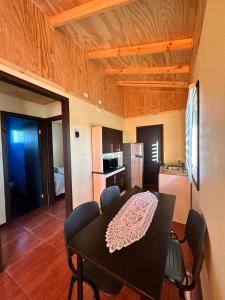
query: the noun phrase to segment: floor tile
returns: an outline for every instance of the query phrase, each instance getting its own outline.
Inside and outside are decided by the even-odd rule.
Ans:
[[[19,288],[15,281],[5,272],[4,273],[0,273],[0,299],[3,300],[26,300],[30,299],[23,291],[21,288]]]
[[[53,217],[51,217],[45,222],[44,222],[38,226],[33,229],[31,231],[40,237],[47,240],[54,236],[56,233],[64,231],[63,230],[64,223],[61,219]]]
[[[36,247],[43,243],[43,239],[40,238],[36,235],[25,230],[21,233],[21,234],[17,236],[9,242],[4,244],[2,247],[3,261],[4,265],[9,265],[17,259],[26,253],[33,250]]]

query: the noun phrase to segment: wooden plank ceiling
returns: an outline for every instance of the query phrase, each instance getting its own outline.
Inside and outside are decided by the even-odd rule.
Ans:
[[[106,76],[113,76],[116,80],[116,85],[124,89],[140,89],[144,87],[151,90],[160,91],[186,92],[191,77],[192,65],[198,42],[195,37],[196,27],[197,22],[201,24],[197,19],[199,0],[111,0],[107,1],[99,0],[32,0],[37,6],[49,16],[49,23],[55,30],[59,30],[72,37],[74,41],[86,54],[86,59],[96,61],[104,66]]]

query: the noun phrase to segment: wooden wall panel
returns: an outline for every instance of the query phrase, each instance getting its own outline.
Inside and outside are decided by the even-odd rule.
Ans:
[[[84,52],[79,49],[71,38],[67,36],[61,30],[52,30],[49,26],[48,21],[48,17],[43,13],[29,0],[9,0],[11,1],[0,0],[0,58],[18,66],[34,74],[42,77],[55,83],[60,86],[65,90],[83,98],[85,92],[89,93],[89,99],[83,99],[90,103],[97,104],[98,100],[102,100],[103,108],[121,116],[124,116],[124,110],[123,99],[121,89],[115,86],[115,79],[106,77],[103,73],[103,68],[94,62],[87,62],[84,55]]]
[[[187,96],[187,92],[162,91],[145,90],[129,88],[125,88],[124,91],[125,116],[126,117],[134,117],[142,115],[150,114],[154,114],[162,112],[177,110],[182,110],[186,108]]]

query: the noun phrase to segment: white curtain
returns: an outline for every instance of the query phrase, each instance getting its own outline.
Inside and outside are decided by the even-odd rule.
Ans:
[[[186,166],[190,182],[192,182],[192,127],[193,107],[193,101],[196,90],[196,86],[195,85],[191,85],[191,86],[189,89],[188,99],[187,103],[186,114]]]

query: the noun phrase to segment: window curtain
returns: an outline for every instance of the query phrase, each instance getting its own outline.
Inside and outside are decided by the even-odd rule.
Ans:
[[[193,101],[196,90],[196,85],[191,85],[189,89],[188,99],[187,103],[186,114],[186,167],[188,175],[189,181],[192,182],[192,128],[193,106]]]

